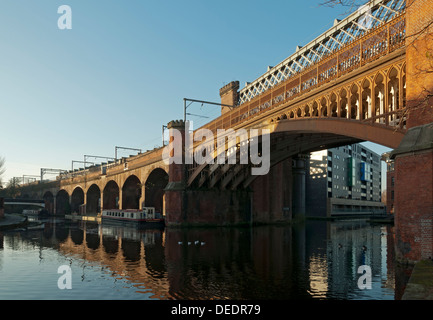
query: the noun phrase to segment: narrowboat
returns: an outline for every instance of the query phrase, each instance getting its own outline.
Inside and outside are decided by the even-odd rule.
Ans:
[[[155,213],[155,208],[151,207],[145,207],[141,210],[129,209],[123,209],[125,210],[117,209],[107,209],[102,211],[102,222],[128,223],[133,224],[151,226],[164,226],[164,220],[160,213]]]

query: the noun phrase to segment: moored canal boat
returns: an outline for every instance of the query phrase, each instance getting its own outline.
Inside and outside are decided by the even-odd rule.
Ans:
[[[125,223],[137,225],[142,226],[164,226],[164,219],[160,213],[155,212],[155,208],[151,207],[145,207],[141,210],[129,209],[120,210],[122,209],[107,209],[102,211],[102,222],[121,223]]]

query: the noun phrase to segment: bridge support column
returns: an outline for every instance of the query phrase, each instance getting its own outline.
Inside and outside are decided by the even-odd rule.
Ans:
[[[198,189],[191,187],[187,187],[186,177],[188,164],[185,164],[185,141],[186,131],[184,121],[172,121],[167,125],[170,135],[170,142],[166,150],[170,150],[170,157],[172,161],[169,165],[169,173],[168,182],[164,190],[165,194],[165,211],[166,225],[169,227],[178,226],[231,225],[249,223],[251,220],[251,192],[247,190],[222,190],[215,188],[207,189],[203,187]],[[182,159],[178,159],[179,154],[179,150],[182,150]]]
[[[431,55],[433,48],[433,35],[432,28],[429,24],[433,15],[433,6],[431,1],[421,0],[410,0],[406,5],[407,9],[406,14],[406,103],[407,113],[402,114],[402,121],[406,120],[407,132],[397,149],[391,153],[391,158],[395,160],[394,166],[395,172],[394,198],[396,245],[396,257],[400,260],[408,262],[414,262],[424,259],[433,258],[433,107],[433,77],[431,73],[432,60]]]
[[[122,188],[119,188],[119,193],[117,203],[118,209],[121,210],[123,209],[123,193]]]
[[[139,202],[139,210],[142,210],[145,205],[145,185],[146,184],[142,183],[141,190],[141,196]]]
[[[412,128],[408,130],[399,147],[392,152],[390,157],[394,159],[395,176],[394,199],[396,235],[396,258],[402,261],[411,262],[433,258],[433,123]]]
[[[252,209],[253,213],[252,222],[257,224],[278,223],[286,223],[292,221],[292,181],[292,159],[290,158],[271,167],[269,171],[266,175],[259,176],[252,182],[250,186],[253,192],[253,200]]]
[[[293,219],[301,219],[305,218],[306,210],[306,177],[307,161],[310,156],[301,154],[293,159],[293,205]]]
[[[184,198],[186,182],[185,181],[185,172],[186,168],[184,164],[185,130],[185,123],[182,121],[172,121],[166,126],[169,131],[170,142],[169,140],[170,156],[173,159],[175,150],[183,150],[181,163],[177,163],[173,162],[169,164],[169,176],[167,185],[164,190],[165,194],[164,200],[166,223],[168,226],[179,225],[185,221]],[[181,142],[179,139],[175,139],[175,132],[176,130],[181,133]]]
[[[104,189],[100,190],[100,213],[102,214],[104,202],[104,197],[103,193],[104,194],[103,190]]]
[[[84,199],[83,203],[79,208],[79,214],[82,215],[86,215],[87,211],[87,193],[86,191],[85,193],[83,189],[84,194]]]

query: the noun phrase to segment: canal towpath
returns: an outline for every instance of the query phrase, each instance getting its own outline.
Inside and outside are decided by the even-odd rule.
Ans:
[[[415,264],[415,265],[403,295],[402,300],[433,300],[433,262],[430,260],[421,260]]]

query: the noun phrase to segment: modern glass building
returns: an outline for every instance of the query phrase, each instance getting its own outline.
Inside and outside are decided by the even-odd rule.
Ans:
[[[306,183],[307,193],[306,201],[307,215],[312,216],[324,216],[377,214],[385,212],[385,206],[381,201],[382,174],[381,173],[381,156],[367,148],[361,144],[354,144],[316,152],[310,154],[309,167],[307,171]]]

